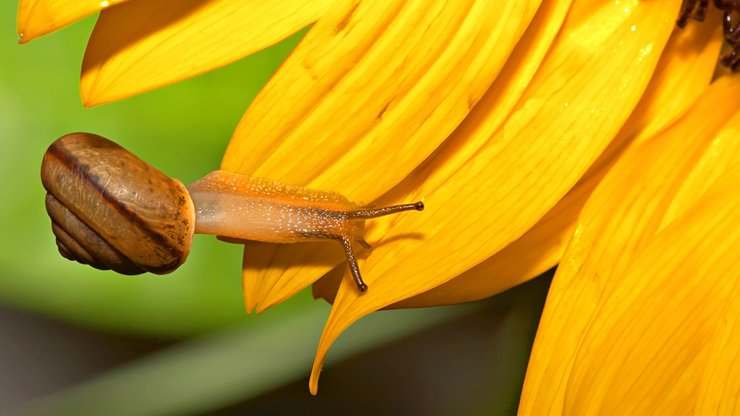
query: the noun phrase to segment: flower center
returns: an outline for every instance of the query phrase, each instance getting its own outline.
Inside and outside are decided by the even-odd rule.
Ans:
[[[722,22],[725,41],[731,48],[730,52],[720,57],[720,63],[729,68],[734,72],[740,71],[740,0],[733,0],[729,1],[721,0],[713,0],[713,6],[723,12]],[[689,17],[693,14],[695,20],[700,22],[704,21],[709,4],[709,0],[683,0],[678,18],[675,24],[680,28],[686,27]]]

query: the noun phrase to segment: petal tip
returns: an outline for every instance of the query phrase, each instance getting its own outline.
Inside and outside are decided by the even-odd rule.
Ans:
[[[105,93],[100,94],[96,90],[92,90],[85,88],[83,84],[81,87],[81,97],[84,108],[90,108],[109,103],[119,100],[121,98],[106,95]]]
[[[309,389],[310,393],[312,396],[316,396],[318,392],[318,381],[321,370],[320,366],[318,369],[313,369],[310,376],[309,383]]]
[[[96,106],[100,104],[100,100],[98,100],[95,96],[89,89],[85,87],[84,81],[81,82],[80,95],[82,103],[85,108],[91,108]]]

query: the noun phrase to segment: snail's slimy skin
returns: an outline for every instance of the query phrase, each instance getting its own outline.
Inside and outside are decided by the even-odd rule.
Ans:
[[[275,181],[259,178],[254,178],[219,169],[187,187],[194,204],[196,215],[196,233],[211,234],[236,239],[278,243],[294,243],[313,240],[337,239],[342,236],[352,240],[361,239],[364,229],[364,219],[351,218],[349,213],[356,211],[359,207],[339,194],[314,190],[288,185]]]

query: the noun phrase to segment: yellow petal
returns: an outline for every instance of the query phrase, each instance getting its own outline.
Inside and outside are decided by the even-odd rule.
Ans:
[[[21,44],[51,32],[64,27],[98,11],[126,1],[128,0],[21,0],[18,9],[17,28]]]
[[[350,324],[366,314],[439,285],[477,264],[520,236],[543,216],[577,181],[613,138],[636,104],[645,88],[673,26],[675,6],[659,2],[643,2],[629,8],[599,1],[575,1],[553,47],[510,117],[474,156],[461,165],[447,165],[455,151],[454,143],[459,147],[469,136],[454,136],[433,161],[431,172],[418,180],[412,199],[423,197],[428,208],[422,215],[400,215],[390,219],[393,228],[361,266],[370,289],[361,296],[343,280],[318,349],[310,383],[312,392],[317,390],[318,375],[326,353],[333,340]],[[484,126],[473,126],[471,135]]]
[[[490,258],[454,279],[429,291],[397,303],[393,307],[418,307],[458,303],[486,298],[537,276],[556,265],[561,258],[577,220],[578,214],[596,185],[633,140],[640,141],[667,126],[685,112],[709,83],[713,74],[722,40],[722,31],[718,25],[690,25],[684,29],[674,32],[664,50],[655,72],[645,93],[630,117],[610,145],[579,182],[534,226],[520,238]],[[336,291],[331,292],[328,286],[322,291],[313,290],[318,296],[325,295],[331,299]],[[706,19],[719,19],[718,12],[712,11]]]
[[[337,191],[358,202],[372,200],[400,181],[445,139],[470,111],[493,81],[535,12],[539,1],[492,3],[487,1],[431,2],[419,0],[410,2],[365,2],[336,9],[318,22],[246,113],[229,146],[222,165],[226,169],[256,176],[266,176],[296,184]],[[245,263],[252,261],[263,271],[259,276],[245,275],[245,289],[268,294],[270,288],[281,288],[274,295],[257,301],[263,308],[292,294],[316,280],[321,274],[303,274],[304,279],[289,279],[280,266],[271,269],[270,264],[284,265],[298,258],[315,256],[309,247],[283,247],[273,256],[252,259],[247,246]]]
[[[92,106],[120,99],[188,78],[228,64],[275,43],[313,22],[324,13],[335,0],[288,0],[270,1],[248,0],[141,0],[102,12],[90,39],[83,64],[81,90],[85,105]]]
[[[730,121],[720,130],[699,159],[696,161],[694,169],[689,172],[683,180],[672,199],[671,203],[667,208],[659,227],[663,228],[678,216],[700,195],[704,193],[711,184],[723,173],[739,162],[740,143],[738,139],[740,130],[740,114],[736,113]],[[721,88],[725,85],[728,90],[737,92],[737,86],[740,82],[737,77],[728,77],[718,80],[713,88]],[[724,107],[722,110],[704,110],[706,111],[723,112],[740,109],[740,103],[736,100],[731,100],[725,103],[718,101],[714,105]],[[695,128],[702,129],[701,125],[697,124]],[[689,140],[688,136],[683,140]]]
[[[710,416],[730,416],[740,414],[740,386],[740,350],[740,279],[736,274],[735,286],[728,305],[719,321],[707,359],[707,367],[701,376],[695,414]],[[736,138],[740,132],[735,132]],[[737,224],[733,227],[737,230]]]
[[[308,286],[314,281],[339,264],[344,266],[346,259],[344,252],[339,245],[332,242],[322,243],[310,243],[294,244],[283,246],[276,250],[275,244],[267,244],[248,242],[245,246],[243,260],[243,288],[246,312],[255,311],[259,313],[291,297]]]
[[[695,371],[692,362],[704,357],[701,353],[711,339],[733,287],[740,279],[737,269],[740,259],[740,195],[737,191],[740,183],[740,165],[736,164],[718,178],[713,187],[685,213],[660,232],[634,257],[632,265],[594,315],[579,347],[571,377],[566,390],[565,414],[678,414],[691,408],[698,389],[698,378],[681,380],[683,396],[675,396],[675,384],[683,375],[685,370]]]
[[[740,153],[736,141],[723,139],[715,140],[717,133],[737,109],[737,105],[717,105],[717,103],[736,103],[734,99],[740,91],[740,79],[733,77],[715,82],[684,117],[670,128],[642,145],[629,150],[596,188],[580,215],[577,226],[552,284],[530,360],[520,406],[520,414],[560,414],[577,349],[594,313],[605,298],[609,296],[622,279],[633,262],[633,257],[648,244],[663,225],[663,220],[671,205],[678,203],[675,197],[688,176],[702,174],[690,172],[695,169],[711,168],[711,164],[700,163],[704,157],[737,157]],[[681,213],[701,195],[695,193],[693,200],[683,199]],[[723,144],[725,152],[707,152],[719,143]],[[720,165],[728,163],[715,160]]]

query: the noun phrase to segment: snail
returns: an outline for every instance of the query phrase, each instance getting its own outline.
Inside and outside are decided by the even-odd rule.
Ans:
[[[179,181],[165,175],[117,144],[100,136],[88,133],[73,133],[61,137],[50,145],[43,158],[41,172],[42,183],[46,191],[46,209],[52,221],[52,228],[60,254],[66,258],[100,269],[131,275],[147,272],[164,275],[178,268],[187,258],[194,233],[211,234],[227,241],[250,240],[273,243],[288,243],[335,240],[343,247],[352,277],[359,291],[368,289],[361,276],[352,243],[370,248],[363,238],[365,220],[409,210],[424,210],[423,202],[375,208],[360,207],[337,193],[308,189],[218,169],[186,187]]]

